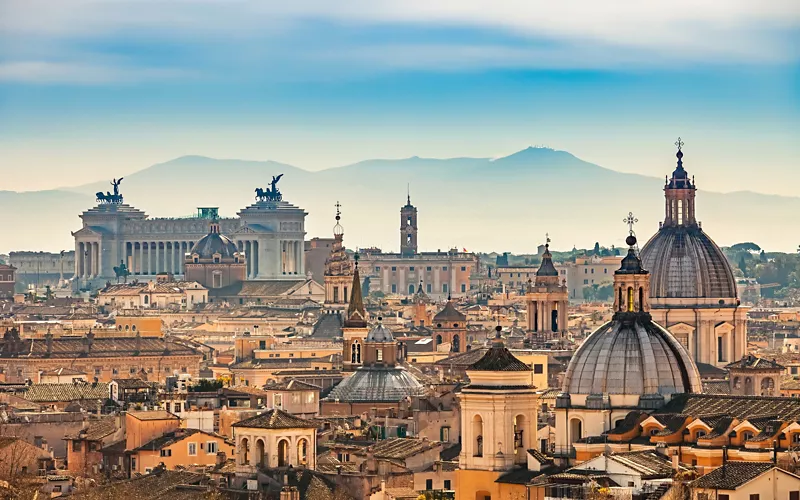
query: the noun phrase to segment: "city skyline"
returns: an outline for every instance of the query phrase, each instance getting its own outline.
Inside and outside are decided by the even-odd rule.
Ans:
[[[800,176],[800,148],[794,139],[800,123],[798,109],[797,10],[790,2],[722,5],[616,3],[606,7],[583,1],[567,6],[532,3],[522,6],[500,1],[487,8],[476,2],[347,3],[334,9],[320,1],[287,6],[265,2],[238,2],[233,9],[220,2],[183,2],[163,6],[145,2],[85,3],[66,6],[53,1],[5,2],[0,8],[0,164],[4,189],[20,191],[80,185],[113,175],[128,174],[185,155],[279,161],[312,171],[346,165],[371,158],[448,157],[501,157],[533,144],[547,145],[616,171],[664,176],[662,162],[676,136],[685,137],[697,173],[714,181],[705,187],[720,192],[744,190],[794,196]],[[748,175],[756,165],[760,176]]]

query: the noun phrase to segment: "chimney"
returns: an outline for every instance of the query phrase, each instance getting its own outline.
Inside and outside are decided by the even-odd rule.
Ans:
[[[218,467],[222,467],[226,462],[227,461],[227,457],[225,453],[220,451],[216,455],[216,464]]]
[[[46,348],[46,357],[50,357],[52,353],[52,347],[53,335],[50,330],[49,327],[44,337],[45,338]]]

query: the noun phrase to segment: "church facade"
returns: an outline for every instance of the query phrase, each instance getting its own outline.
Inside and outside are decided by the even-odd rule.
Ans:
[[[115,267],[119,269],[124,264],[131,277],[148,279],[162,273],[185,275],[186,256],[197,242],[207,234],[210,220],[217,220],[220,232],[228,236],[236,245],[246,265],[246,278],[252,280],[296,280],[305,278],[304,259],[305,211],[283,200],[277,188],[261,192],[254,203],[238,212],[235,218],[217,218],[217,208],[199,208],[196,216],[189,218],[152,218],[139,209],[125,203],[116,184],[115,195],[98,196],[98,205],[81,214],[82,228],[72,233],[75,243],[75,279],[84,283],[96,280],[104,282],[116,277]]]

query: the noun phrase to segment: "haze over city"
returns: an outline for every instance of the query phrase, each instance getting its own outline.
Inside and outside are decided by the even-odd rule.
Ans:
[[[358,0],[0,0],[0,498],[98,500],[800,500],[800,4],[795,0],[596,1]]]

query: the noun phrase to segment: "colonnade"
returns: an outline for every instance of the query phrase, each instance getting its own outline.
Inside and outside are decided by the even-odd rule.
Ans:
[[[126,265],[131,276],[153,276],[160,273],[170,273],[176,275],[185,275],[185,258],[194,246],[195,241],[187,240],[159,241],[127,241],[122,243],[122,254],[121,259]],[[102,267],[102,242],[81,241],[76,243],[75,275],[79,278],[92,278],[102,276],[113,276],[113,271]],[[303,275],[304,244],[303,240],[282,240],[278,242],[280,251],[278,266],[280,275]],[[236,242],[239,251],[244,252],[247,269],[247,279],[257,279],[262,272],[260,258],[262,252],[261,243],[257,240],[241,240]],[[106,263],[106,265],[119,266],[119,261]]]
[[[281,241],[281,274],[286,275],[301,274],[303,267],[302,260],[304,256],[304,245],[303,241]]]
[[[101,256],[101,246],[100,242],[79,242],[76,244],[75,265],[75,275],[79,278],[90,278],[100,276],[102,271]]]
[[[124,242],[124,258],[129,271],[133,275],[140,276],[153,275],[161,273],[170,273],[178,275],[184,274],[185,270],[184,262],[185,254],[189,252],[194,245],[194,241],[161,241],[153,242],[137,241],[137,242]]]

